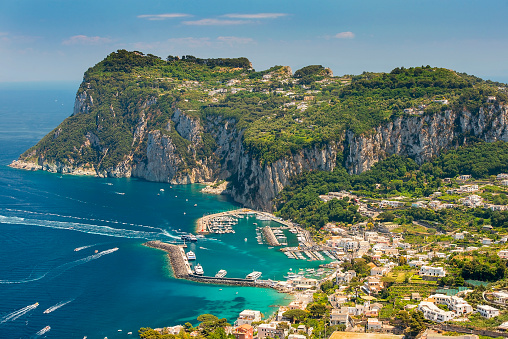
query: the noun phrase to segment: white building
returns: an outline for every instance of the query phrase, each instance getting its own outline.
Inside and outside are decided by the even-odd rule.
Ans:
[[[421,276],[440,277],[445,277],[446,273],[443,267],[442,267],[422,266],[419,271],[419,275]]]
[[[380,319],[374,318],[368,318],[367,323],[367,330],[381,330],[382,328],[382,322],[378,320]]]
[[[457,315],[461,315],[466,314],[473,312],[473,309],[471,305],[467,303],[464,299],[456,296],[450,296],[442,294],[434,294],[429,297],[429,299],[434,299],[435,303],[445,305],[452,311],[454,311]]]
[[[492,241],[491,239],[487,238],[483,238],[482,240],[482,244],[485,245],[491,245]]]
[[[252,310],[245,310],[240,313],[238,318],[236,322],[235,323],[236,326],[240,326],[246,324],[251,325],[253,321],[254,322],[257,322],[261,321],[261,313],[260,311]]]
[[[277,326],[279,322],[272,322],[268,324],[260,324],[257,329],[258,333],[258,338],[261,339],[268,337],[273,338],[277,337],[281,339],[285,338],[288,332],[287,330],[281,329],[283,328],[278,329]]]
[[[495,301],[499,303],[506,304],[508,300],[508,293],[505,291],[495,291],[497,292],[493,292],[492,295]]]
[[[330,316],[330,324],[331,326],[340,325],[345,325],[346,329],[352,327],[352,321],[351,317],[347,314],[341,313],[341,310],[336,309],[332,309]]]
[[[481,315],[486,318],[492,318],[498,316],[499,316],[499,310],[495,308],[488,305],[478,305],[477,308],[477,310],[480,314]]]
[[[498,256],[502,259],[508,259],[508,250],[502,250],[498,252]]]
[[[425,319],[434,321],[438,322],[442,322],[449,321],[455,317],[455,313],[450,311],[445,311],[441,309],[431,302],[421,301],[417,309],[423,313]]]

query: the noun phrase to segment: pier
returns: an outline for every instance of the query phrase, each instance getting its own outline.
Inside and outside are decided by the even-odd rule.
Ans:
[[[256,287],[273,288],[276,282],[272,281],[241,279],[243,278],[230,278],[222,277],[222,278],[207,276],[196,275],[192,271],[186,257],[185,252],[181,246],[166,243],[159,241],[149,241],[143,244],[148,247],[162,250],[166,252],[175,277],[179,279],[183,279],[196,282],[221,285],[240,286]]]
[[[269,226],[265,226],[263,229],[263,233],[265,237],[266,240],[270,246],[281,246],[281,245],[277,239],[273,231]]]

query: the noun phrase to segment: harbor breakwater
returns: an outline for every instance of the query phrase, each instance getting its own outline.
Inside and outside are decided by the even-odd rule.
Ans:
[[[186,259],[182,246],[165,243],[160,241],[149,241],[143,244],[145,246],[162,250],[166,252],[171,266],[174,273],[175,278],[182,279],[202,283],[222,285],[239,286],[254,287],[275,288],[275,282],[271,281],[265,281],[251,280],[239,278],[222,278],[197,275],[193,273],[187,260]]]
[[[281,245],[277,239],[270,226],[265,226],[262,230],[263,233],[267,242],[268,242],[270,246],[281,246]]]

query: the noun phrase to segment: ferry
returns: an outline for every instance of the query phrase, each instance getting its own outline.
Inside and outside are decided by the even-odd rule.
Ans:
[[[248,274],[246,277],[246,279],[251,280],[255,280],[259,278],[262,274],[262,272],[257,271],[253,271],[253,272]]]
[[[187,259],[190,260],[196,260],[196,257],[194,252],[190,251],[186,253]]]
[[[182,240],[188,240],[186,241],[196,242],[197,240],[196,236],[192,234],[183,234],[181,237]]]
[[[218,278],[223,278],[225,275],[226,277],[227,271],[222,269],[221,270],[220,269],[216,275],[214,276]]]
[[[197,264],[194,268],[194,273],[197,275],[203,275],[204,273],[202,266],[199,264]]]

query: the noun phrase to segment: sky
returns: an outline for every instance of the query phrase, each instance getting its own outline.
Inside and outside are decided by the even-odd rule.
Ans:
[[[335,75],[358,74],[364,72],[388,72],[394,68],[427,65],[443,67],[497,81],[508,82],[508,0],[317,0],[313,1],[283,0],[228,1],[224,0],[110,0],[0,0],[0,82],[53,81],[80,81],[86,70],[118,49],[136,50],[165,58],[169,55],[192,55],[203,58],[228,57],[248,57],[256,70],[264,70],[276,65],[288,65],[295,71],[304,66],[316,64],[331,68]]]

